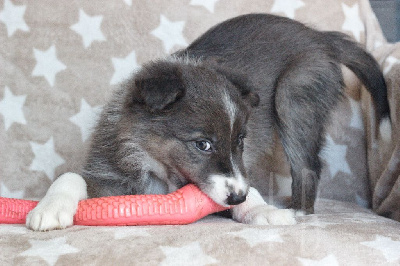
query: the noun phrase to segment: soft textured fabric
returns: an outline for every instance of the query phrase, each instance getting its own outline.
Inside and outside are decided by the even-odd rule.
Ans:
[[[0,8],[0,197],[41,198],[56,177],[67,171],[80,172],[90,140],[90,133],[100,110],[118,84],[147,61],[163,57],[185,46],[216,23],[235,16],[252,12],[266,12],[297,19],[316,29],[342,31],[359,42],[377,58],[388,84],[393,126],[392,141],[385,144],[379,137],[370,96],[351,72],[344,68],[347,95],[334,111],[328,128],[325,148],[321,154],[324,164],[319,190],[318,214],[299,218],[299,224],[294,226],[251,226],[239,224],[227,219],[211,217],[189,226],[123,227],[117,228],[73,227],[64,231],[45,233],[30,232],[22,226],[0,225],[0,265],[44,265],[48,264],[171,265],[237,264],[310,265],[319,263],[325,265],[398,265],[400,261],[400,227],[398,222],[381,217],[364,208],[371,207],[379,214],[400,220],[400,153],[399,149],[400,129],[400,45],[387,43],[367,0],[266,0],[244,1],[235,0],[111,1],[33,1],[1,0]],[[257,187],[264,195],[290,195],[289,168],[278,140],[270,161],[264,168],[270,173],[270,180],[259,180]]]
[[[363,104],[365,105],[368,137],[368,162],[371,183],[371,187],[373,192],[373,208],[377,213],[400,221],[400,88],[400,60],[396,59],[400,57],[400,46],[397,44],[387,44],[386,46],[375,51],[376,57],[380,62],[386,62],[386,66],[383,70],[385,74],[385,78],[388,85],[388,92],[391,109],[392,129],[392,140],[389,142],[382,141],[376,138],[376,126],[377,122],[375,118],[370,96],[365,94],[363,98]]]
[[[174,265],[325,265],[400,265],[400,223],[384,218],[354,204],[322,199],[317,205],[317,214],[301,217],[298,224],[293,226],[253,226],[236,223],[231,220],[215,216],[209,216],[193,224],[182,226],[99,227],[75,226],[62,231],[42,232],[33,232],[20,225],[0,225],[0,265]]]
[[[24,198],[41,198],[53,180],[66,171],[79,172],[84,162],[85,154],[90,141],[90,133],[100,109],[120,82],[147,61],[157,59],[184,47],[213,25],[228,18],[251,12],[268,12],[297,19],[317,29],[343,31],[362,43],[367,43],[371,34],[376,45],[384,43],[379,27],[366,1],[299,1],[206,1],[153,1],[149,3],[140,1],[129,3],[122,1],[110,1],[100,4],[85,2],[64,2],[40,1],[15,3],[9,0],[2,2],[0,19],[1,55],[0,90],[0,190],[1,196]],[[360,88],[354,76],[349,75],[348,97],[335,110],[327,135],[326,147],[322,153],[325,162],[320,189],[321,197],[355,202],[368,207],[370,202],[364,128],[360,108]],[[278,140],[277,147],[271,157],[271,164],[266,166],[265,171],[271,172],[272,185],[266,186],[267,180],[261,180],[257,187],[266,194],[272,191],[279,195],[288,195],[291,181],[287,164]]]

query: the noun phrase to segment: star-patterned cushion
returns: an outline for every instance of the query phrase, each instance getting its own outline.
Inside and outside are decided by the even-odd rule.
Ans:
[[[220,1],[192,1],[188,3],[161,3],[148,6],[119,2],[101,7],[86,6],[77,4],[65,6],[47,7],[48,12],[39,16],[35,16],[35,8],[5,0],[0,18],[5,44],[2,50],[4,69],[0,86],[0,114],[3,154],[8,154],[0,159],[1,182],[3,187],[29,198],[41,198],[50,184],[57,176],[66,171],[79,172],[84,161],[85,152],[96,118],[111,92],[145,62],[163,56],[187,45],[192,40],[217,22],[236,15],[252,12],[269,12],[297,19],[320,29],[342,30],[366,45],[366,39],[363,19],[360,15],[363,2],[354,1],[332,2],[332,12],[319,12],[318,16],[308,16],[319,6],[300,0],[266,1],[245,5],[240,2],[230,5]],[[368,207],[370,203],[366,166],[363,123],[360,108],[359,87],[349,89],[351,95],[339,107],[327,136],[327,144],[322,156],[326,162],[320,188],[321,197],[357,202]],[[273,163],[266,171],[273,173],[271,180],[276,183],[274,194],[283,195],[290,194],[290,176],[281,147],[277,147],[275,153],[271,155]],[[260,184],[260,190],[268,194],[268,188]],[[2,190],[0,196],[11,196]],[[378,40],[383,44],[384,38],[379,36]],[[336,22],[335,17],[341,17],[340,22]],[[178,12],[176,6],[184,9]],[[40,8],[40,2],[34,6]]]
[[[400,220],[399,201],[400,149],[397,142],[400,137],[400,93],[400,45],[387,43],[367,0],[259,0],[251,1],[229,0],[196,0],[148,1],[118,0],[95,2],[0,0],[0,196],[19,198],[41,198],[55,179],[66,171],[79,172],[83,165],[92,130],[101,109],[115,88],[147,61],[157,59],[184,47],[216,23],[238,15],[253,12],[266,12],[293,18],[320,30],[337,30],[345,33],[358,42],[376,57],[387,80],[392,111],[393,130],[391,143],[383,143],[379,138],[371,100],[356,77],[347,69],[343,70],[346,82],[346,97],[333,112],[326,139],[326,146],[321,154],[324,161],[317,206],[317,214],[298,218],[298,224],[293,226],[248,226],[223,218],[211,216],[189,226],[129,227],[89,227],[75,226],[66,230],[39,234],[28,230],[21,225],[0,225],[0,265],[58,265],[62,264],[143,265],[241,265],[245,264],[312,265],[400,264],[400,227],[398,222],[381,217],[364,208],[372,206],[379,214]],[[268,186],[261,179],[258,187],[264,195],[273,194],[283,196],[291,194],[289,170],[281,145],[277,145],[271,155],[271,164],[264,169],[272,174]]]

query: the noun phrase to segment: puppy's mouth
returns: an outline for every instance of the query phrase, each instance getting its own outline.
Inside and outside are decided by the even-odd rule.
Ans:
[[[194,184],[198,187],[215,202],[220,205],[226,207],[233,205],[237,205],[243,203],[246,199],[249,190],[249,186],[241,175],[237,177],[229,177],[222,175],[215,174],[208,177],[206,182],[196,182],[189,172],[179,167],[175,169],[177,169],[185,184]]]
[[[216,178],[214,175],[213,180],[210,184],[206,184],[200,189],[210,197],[214,201],[220,205],[226,207],[243,203],[246,199],[249,188],[247,185],[239,188],[239,187],[232,186],[232,178],[228,178],[223,176]]]
[[[214,201],[218,204],[225,207],[241,204],[246,200],[249,188],[248,184],[243,180],[233,177],[229,177],[222,175],[211,175],[209,178],[209,183],[199,185],[200,189],[210,197]]]

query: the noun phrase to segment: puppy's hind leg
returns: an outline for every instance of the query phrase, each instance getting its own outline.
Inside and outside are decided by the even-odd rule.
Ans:
[[[28,215],[26,221],[26,226],[31,229],[37,231],[45,231],[57,229],[63,229],[73,224],[73,217],[76,212],[79,200],[87,198],[87,190],[86,183],[80,175],[72,173],[65,173],[58,178],[50,187],[45,196],[33,210]]]
[[[314,213],[314,206],[321,169],[321,165],[319,153],[324,141],[325,128],[330,112],[342,95],[343,82],[339,66],[331,63],[331,60],[323,58],[324,54],[318,53],[312,54],[305,54],[300,61],[293,63],[288,71],[281,76],[276,88],[275,103],[276,107],[278,131],[286,154],[290,163],[293,182],[292,183],[292,208],[304,210],[307,213]]]

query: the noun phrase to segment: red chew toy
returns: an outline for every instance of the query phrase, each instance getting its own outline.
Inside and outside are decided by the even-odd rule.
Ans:
[[[81,225],[104,226],[127,225],[161,225],[188,224],[203,218],[209,214],[229,209],[229,207],[224,207],[219,205],[212,200],[194,185],[190,184],[174,192],[167,195],[140,195],[118,196],[95,198],[80,201],[77,212],[74,217],[74,225]],[[0,223],[15,224],[25,224],[27,214],[39,203],[36,201],[25,200],[6,198],[0,197]]]

